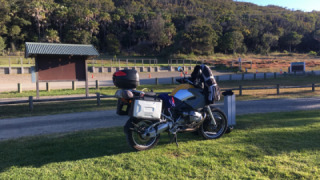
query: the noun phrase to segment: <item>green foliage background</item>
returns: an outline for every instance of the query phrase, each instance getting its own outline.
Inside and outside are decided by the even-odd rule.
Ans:
[[[215,52],[232,53],[244,53],[249,52],[267,54],[271,51],[289,51],[309,53],[311,51],[320,52],[320,12],[315,11],[311,12],[293,11],[275,6],[262,7],[250,3],[236,2],[228,0],[97,0],[0,0],[0,40],[6,43],[0,43],[0,50],[6,49],[9,53],[18,50],[24,50],[24,41],[94,44],[100,52],[112,55],[120,54],[127,55],[160,55],[167,56],[178,54],[210,55]]]

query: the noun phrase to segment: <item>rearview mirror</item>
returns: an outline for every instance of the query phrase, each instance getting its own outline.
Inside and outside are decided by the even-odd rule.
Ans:
[[[179,66],[177,69],[179,72],[184,72],[184,68]]]

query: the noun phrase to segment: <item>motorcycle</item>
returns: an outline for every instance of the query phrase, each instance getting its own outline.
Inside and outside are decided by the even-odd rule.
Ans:
[[[211,104],[211,105],[206,104],[205,97],[203,93],[203,89],[198,87],[186,77],[183,71],[183,68],[179,67],[178,70],[184,74],[184,77],[175,81],[181,83],[172,91],[171,96],[164,94],[158,96],[154,93],[139,91],[132,89],[126,89],[118,90],[115,95],[118,99],[117,109],[117,113],[131,116],[124,126],[124,130],[128,144],[136,150],[147,150],[156,146],[160,138],[160,133],[167,132],[173,136],[171,142],[175,142],[178,147],[177,134],[183,132],[197,132],[205,139],[216,139],[221,137],[226,131],[228,127],[228,124],[226,116],[222,111]],[[123,106],[127,106],[124,111]]]

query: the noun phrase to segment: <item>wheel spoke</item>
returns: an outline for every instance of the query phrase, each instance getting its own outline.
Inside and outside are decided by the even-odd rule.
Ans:
[[[159,136],[153,137],[148,137],[142,136],[142,135],[149,126],[153,124],[153,122],[151,121],[146,120],[142,120],[137,123],[134,124],[134,128],[133,129],[129,129],[129,131],[127,134],[127,139],[130,146],[137,150],[144,150],[149,149],[156,145],[159,139]]]
[[[211,111],[216,121],[216,126],[213,126],[213,123],[209,116],[208,118],[201,127],[200,131],[201,131],[204,138],[209,139],[215,139],[221,137],[224,133],[226,129],[227,125],[227,120],[224,115],[220,110],[215,109]]]

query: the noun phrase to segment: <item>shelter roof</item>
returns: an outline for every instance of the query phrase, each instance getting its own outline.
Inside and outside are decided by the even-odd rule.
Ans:
[[[99,52],[95,49],[93,45],[74,44],[70,44],[50,43],[43,43],[29,42],[25,42],[26,48],[25,53],[25,57],[33,57],[37,55],[69,55],[90,56],[99,56]]]

